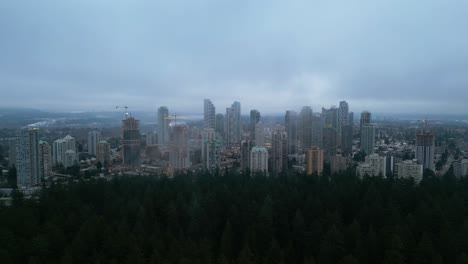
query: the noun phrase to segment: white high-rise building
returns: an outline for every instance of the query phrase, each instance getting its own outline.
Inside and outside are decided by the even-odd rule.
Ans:
[[[341,101],[339,104],[338,112],[338,116],[339,122],[338,121],[339,129],[338,129],[339,131],[341,127],[349,124],[349,106],[347,102],[345,101]]]
[[[236,102],[233,103],[231,107],[226,109],[225,124],[225,140],[226,144],[230,145],[239,144],[241,140],[241,107],[240,103],[236,101]]]
[[[165,106],[161,106],[158,110],[158,144],[167,145],[169,142],[169,122],[168,118],[169,114],[168,108]]]
[[[67,151],[67,148],[66,141],[62,139],[58,139],[53,142],[53,164],[56,166],[60,164],[63,164],[64,160],[65,151]]]
[[[59,139],[53,142],[53,164],[56,165],[62,164],[65,167],[73,166],[74,162],[77,160],[76,149],[76,141],[72,136],[68,135],[62,139]],[[74,158],[74,160],[70,161],[71,158]]]
[[[66,142],[67,150],[72,150],[76,152],[76,142],[75,138],[71,137],[73,136],[68,135],[63,138],[63,140],[67,141]]]
[[[88,154],[96,156],[97,150],[97,145],[98,143],[101,139],[101,132],[96,130],[95,130],[88,132]]]
[[[255,146],[261,147],[265,146],[265,134],[264,127],[262,123],[257,123],[255,126]]]
[[[250,166],[251,174],[256,174],[254,173],[258,172],[268,173],[268,152],[266,148],[264,147],[254,147],[251,149],[250,156]]]
[[[399,178],[414,178],[414,179],[416,183],[420,183],[422,181],[423,177],[423,166],[422,164],[418,164],[416,160],[406,160],[396,164],[396,176]]]
[[[423,165],[423,169],[429,169],[434,171],[435,169],[434,159],[435,149],[435,144],[434,135],[427,133],[424,133],[416,135],[416,141],[415,158]]]
[[[216,123],[216,116],[215,107],[211,101],[212,100],[206,99],[204,99],[204,128],[210,128],[215,129]]]
[[[366,124],[362,126],[361,133],[361,150],[367,155],[374,153],[375,143],[375,125],[373,124]]]
[[[25,128],[17,131],[16,144],[16,156],[17,178],[17,184],[19,188],[28,188],[32,187],[41,183],[39,155],[39,151],[38,128]]]

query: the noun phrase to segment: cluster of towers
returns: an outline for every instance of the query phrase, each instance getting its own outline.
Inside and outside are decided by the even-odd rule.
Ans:
[[[38,186],[44,178],[51,176],[53,167],[56,166],[70,167],[78,164],[78,156],[75,138],[69,135],[54,141],[51,146],[47,141],[39,140],[39,128],[27,127],[18,130],[14,141],[10,146],[10,157],[11,165],[17,167],[17,184],[19,188],[28,188]],[[88,134],[88,154],[96,156],[97,160],[103,164],[110,162],[110,144],[106,141],[101,139],[100,131],[90,131]]]
[[[199,130],[197,147],[200,152],[200,163],[205,169],[212,170],[221,167],[222,161],[232,157],[239,160],[240,166],[244,169],[249,168],[252,173],[266,173],[276,175],[287,169],[296,160],[306,165],[305,170],[310,174],[323,172],[325,163],[330,164],[331,168],[346,168],[346,159],[352,156],[358,149],[371,159],[375,151],[376,129],[370,112],[364,111],[360,114],[359,131],[355,134],[354,115],[346,101],[339,102],[339,107],[322,108],[320,112],[313,112],[311,107],[305,106],[298,112],[291,110],[286,111],[283,124],[264,124],[260,111],[251,109],[249,119],[241,119],[241,104],[237,101],[227,108],[225,114],[216,113],[214,104],[208,99],[204,99],[204,109],[203,128]],[[38,139],[38,130],[34,128],[25,128],[19,130],[12,148],[16,156],[9,161],[15,161],[18,173],[18,187],[29,187],[37,185],[50,173],[52,166],[57,165],[72,166],[77,163],[76,140],[68,135],[55,141],[51,145]],[[185,125],[177,122],[176,116],[170,116],[167,106],[161,106],[158,110],[158,123],[157,132],[148,133],[146,140],[148,146],[156,145],[169,156],[169,167],[173,169],[186,169],[192,166],[190,155],[189,139],[193,137],[191,130]],[[121,147],[123,165],[140,166],[141,146],[140,121],[127,114],[122,122]],[[426,131],[416,134],[415,158],[422,168],[434,170],[434,158],[435,148],[434,135]],[[88,136],[88,152],[102,164],[109,163],[110,145],[102,139],[99,131],[89,131]],[[353,139],[359,136],[361,145],[353,144]],[[413,168],[407,161],[401,168]]]
[[[353,147],[354,114],[349,111],[349,104],[345,101],[340,102],[339,107],[323,108],[320,113],[314,113],[311,107],[307,106],[303,107],[299,113],[292,110],[286,110],[284,125],[277,125],[269,131],[262,122],[260,111],[254,109],[250,111],[250,118],[247,124],[242,124],[240,102],[234,102],[231,107],[226,109],[226,114],[216,114],[214,104],[208,99],[204,99],[204,132],[214,136],[217,141],[205,140],[205,144],[219,144],[220,139],[228,147],[240,146],[240,164],[243,169],[249,167],[251,171],[268,171],[277,174],[284,170],[288,165],[288,160],[295,155],[306,155],[306,160],[310,160],[308,171],[321,173],[323,169],[323,160],[333,163],[336,163],[338,153],[341,157],[352,155]],[[266,133],[270,141],[265,145]],[[368,143],[368,148],[373,148],[373,143]],[[365,124],[371,126],[370,119]]]
[[[349,104],[345,101],[341,101],[338,108],[333,106],[328,109],[324,108],[318,113],[314,113],[310,106],[304,106],[299,113],[292,110],[286,111],[285,120],[285,126],[287,134],[289,154],[305,154],[306,158],[306,169],[309,174],[314,172],[321,173],[323,170],[323,163],[327,162],[331,164],[339,164],[343,163],[343,157],[348,156],[352,154],[353,140],[354,117],[353,112],[349,112]]]

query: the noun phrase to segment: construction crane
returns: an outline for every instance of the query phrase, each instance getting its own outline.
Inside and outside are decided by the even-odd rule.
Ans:
[[[128,119],[129,115],[128,110],[129,107],[125,105],[121,106],[117,106],[115,107],[116,109],[123,108],[125,109],[125,119]]]
[[[173,114],[175,115],[171,115],[164,118],[166,120],[168,120],[168,125],[170,126],[171,121],[174,120],[174,126],[176,126],[177,116],[177,114]]]

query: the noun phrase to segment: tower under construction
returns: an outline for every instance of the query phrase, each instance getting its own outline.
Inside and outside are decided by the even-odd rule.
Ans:
[[[140,121],[132,117],[127,117],[126,115],[126,119],[122,120],[122,160],[124,165],[130,165],[132,166],[139,165],[140,161],[140,138],[139,123]]]

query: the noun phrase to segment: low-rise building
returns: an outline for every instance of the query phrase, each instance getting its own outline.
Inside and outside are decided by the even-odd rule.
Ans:
[[[423,165],[418,163],[416,160],[405,160],[396,164],[396,169],[395,169],[397,178],[414,178],[414,179],[416,183],[420,183],[422,181],[423,177]]]
[[[386,177],[386,161],[387,157],[385,156],[380,156],[377,154],[372,154],[365,157],[365,162],[358,165],[356,169],[356,173],[361,177],[362,177],[367,174],[369,176],[379,176]]]
[[[468,159],[460,159],[453,162],[454,174],[457,178],[464,177],[468,175]]]

